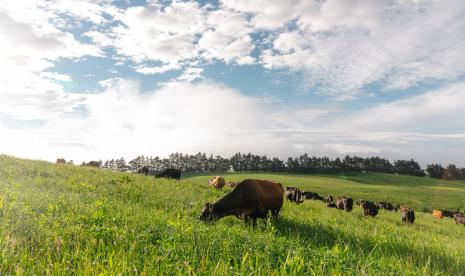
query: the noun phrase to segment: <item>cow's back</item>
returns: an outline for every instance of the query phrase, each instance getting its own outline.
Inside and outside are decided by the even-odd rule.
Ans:
[[[249,203],[255,202],[261,210],[280,210],[283,204],[283,200],[284,190],[281,183],[268,180],[261,180],[247,179],[238,184],[235,190],[243,192],[246,199]]]

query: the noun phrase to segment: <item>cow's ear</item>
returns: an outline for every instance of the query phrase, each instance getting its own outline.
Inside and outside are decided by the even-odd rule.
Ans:
[[[289,190],[290,187],[286,186],[286,190]]]

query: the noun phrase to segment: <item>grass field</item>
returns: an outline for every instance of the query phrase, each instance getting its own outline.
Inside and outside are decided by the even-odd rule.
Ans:
[[[216,191],[207,185],[208,175],[189,176],[179,182],[89,168],[18,159],[0,155],[0,274],[99,274],[199,274],[204,275],[257,274],[261,275],[284,274],[319,275],[323,274],[416,275],[440,274],[465,275],[465,227],[456,225],[452,219],[435,219],[428,213],[418,212],[435,208],[464,209],[465,183],[381,174],[336,175],[332,176],[310,175],[226,174],[226,180],[240,180],[246,178],[275,179],[286,185],[291,185],[322,194],[342,195],[347,194],[353,197],[404,203],[417,210],[417,220],[414,225],[402,225],[399,213],[381,211],[377,218],[364,218],[361,209],[356,207],[351,214],[327,208],[320,202],[309,201],[297,206],[286,202],[278,220],[261,222],[255,230],[233,217],[225,218],[214,224],[204,224],[198,220],[203,204],[208,201],[213,202],[230,190]]]

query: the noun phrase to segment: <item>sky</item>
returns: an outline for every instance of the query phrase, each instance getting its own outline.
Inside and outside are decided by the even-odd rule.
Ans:
[[[229,156],[237,152],[249,152],[284,158],[304,154],[334,157],[350,155],[387,157],[392,160],[413,158],[423,164],[435,163],[465,165],[465,0],[253,0],[186,1],[40,0],[3,0],[0,9],[0,153],[41,160],[71,159],[76,162],[124,157],[129,159],[139,155],[166,156],[173,152],[194,153],[201,152]]]

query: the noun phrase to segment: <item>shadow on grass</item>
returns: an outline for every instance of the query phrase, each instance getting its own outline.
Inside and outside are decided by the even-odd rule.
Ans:
[[[418,268],[428,267],[433,270],[438,270],[450,273],[454,275],[461,274],[465,269],[465,262],[454,258],[441,252],[437,252],[433,247],[412,247],[407,244],[398,241],[386,240],[379,241],[371,239],[370,237],[362,237],[353,235],[319,224],[306,224],[281,217],[273,223],[277,231],[278,235],[283,235],[289,238],[300,240],[301,244],[311,244],[317,247],[326,247],[331,248],[334,244],[350,245],[351,249],[357,251],[353,253],[363,257],[371,255],[376,258],[397,258],[402,259]]]

